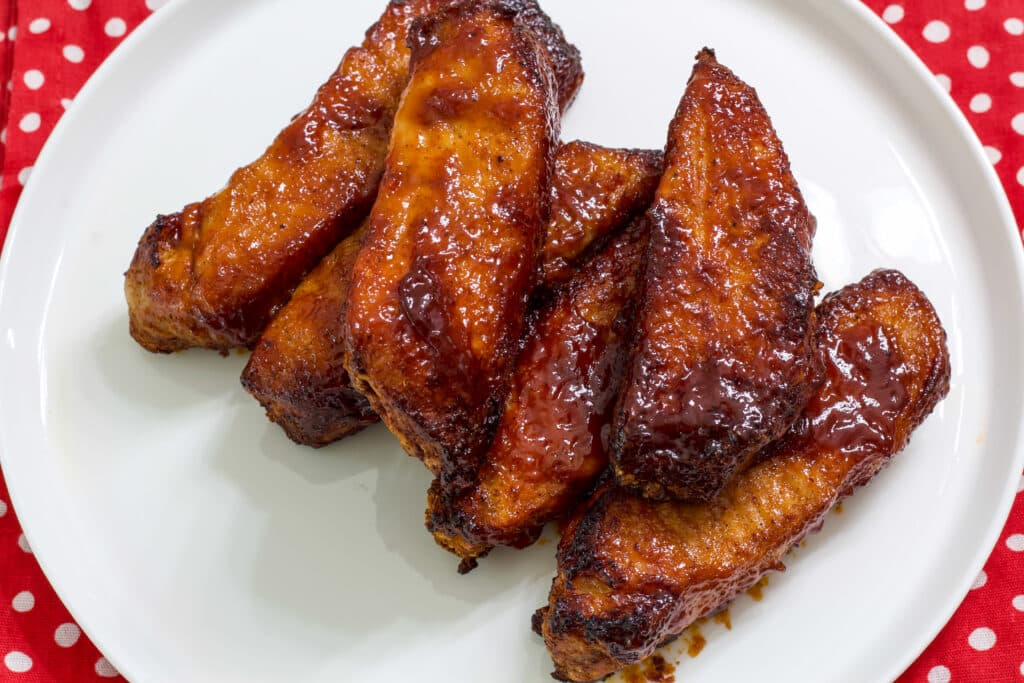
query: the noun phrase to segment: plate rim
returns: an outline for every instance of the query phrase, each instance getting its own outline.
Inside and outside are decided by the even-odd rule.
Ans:
[[[906,42],[861,0],[843,0],[842,6],[860,19],[870,29],[911,68],[919,79],[923,80],[947,119],[967,142],[976,166],[980,166],[982,177],[995,196],[1003,230],[1014,246],[1012,259],[1016,267],[1018,293],[1024,294],[1024,237],[1017,223],[1004,186],[984,150],[983,144],[964,113],[944,89],[918,54],[914,52]],[[1002,495],[981,543],[976,544],[972,559],[960,581],[960,587],[942,600],[942,609],[934,611],[936,615],[945,614],[941,620],[933,618],[930,628],[922,628],[915,640],[916,644],[904,658],[900,669],[889,672],[889,679],[894,680],[908,669],[934,640],[946,625],[967,596],[975,580],[993,552],[1007,521],[1018,492],[1018,487],[1024,468],[1024,418],[1018,422],[1015,454],[1011,461],[1015,468],[1004,484]],[[1018,317],[1024,320],[1024,311],[1018,311]]]
[[[997,228],[1016,246],[1012,257],[1019,295],[1024,298],[1024,245],[1004,187],[966,116],[935,78],[923,61],[888,25],[860,0],[842,0],[823,10],[834,16],[845,14],[853,20],[843,28],[882,43],[892,56],[898,57],[927,88],[933,101],[929,108],[954,126],[959,136],[968,144],[975,166],[995,202],[1001,225]],[[40,191],[36,177],[44,174],[76,120],[110,78],[120,70],[136,48],[201,0],[173,0],[144,20],[95,70],[61,117],[41,149],[14,211],[0,258],[0,319],[13,297],[8,296],[10,271],[21,233],[22,216]],[[117,634],[97,631],[72,589],[71,570],[59,568],[46,542],[37,547],[36,541],[53,536],[38,533],[43,526],[43,517],[24,486],[17,484],[30,476],[18,463],[21,458],[9,454],[7,416],[0,412],[0,461],[12,505],[27,539],[34,537],[32,551],[46,578],[75,621],[114,667],[128,680],[147,680],[135,666],[140,661],[119,648]],[[947,623],[961,603],[992,552],[1005,525],[1017,493],[1019,479],[1013,475],[1024,470],[1024,409],[1023,405],[1011,461],[1015,469],[1008,478],[987,529],[974,546],[972,557],[960,579],[958,589],[935,601],[942,604],[929,620],[924,620],[903,657],[896,658],[887,678],[894,680],[914,662]],[[1024,324],[1024,313],[1018,310],[1019,323]],[[0,345],[0,354],[7,355],[7,349]]]

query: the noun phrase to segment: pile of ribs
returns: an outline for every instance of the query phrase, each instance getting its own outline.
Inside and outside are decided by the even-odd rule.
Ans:
[[[757,582],[843,498],[877,474],[947,393],[950,369],[944,329],[927,298],[899,271],[881,270],[822,298],[810,252],[816,226],[758,94],[703,48],[671,122],[664,151],[612,149],[585,142],[559,143],[560,119],[584,80],[579,52],[533,0],[392,0],[360,46],[351,49],[307,109],[291,121],[258,160],[236,171],[221,191],[147,227],[125,277],[131,335],[148,351],[252,349],[241,383],[294,442],[320,448],[379,421],[436,477],[427,494],[426,524],[439,545],[458,556],[463,573],[496,546],[526,547],[554,520],[564,525],[549,602],[533,617],[562,681],[596,681],[644,658]]]

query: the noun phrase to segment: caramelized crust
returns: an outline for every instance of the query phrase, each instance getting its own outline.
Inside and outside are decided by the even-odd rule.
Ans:
[[[464,559],[463,572],[474,566],[473,560],[499,544],[523,547],[535,541],[545,523],[568,512],[590,488],[607,465],[608,427],[624,364],[623,337],[627,327],[628,304],[636,287],[637,273],[648,233],[646,221],[641,218],[616,236],[561,289],[556,297],[537,312],[525,337],[497,432],[474,486],[458,496],[447,496],[438,484],[432,487],[428,500],[427,523],[439,544]]]
[[[290,438],[298,443],[318,447],[327,445],[380,420],[364,397],[352,385],[344,366],[342,330],[352,268],[365,232],[365,225],[340,243],[300,284],[289,301],[273,319],[260,338],[242,374],[242,385],[265,407],[269,419],[282,427]]]
[[[544,285],[552,288],[572,278],[576,271],[574,265],[587,255],[588,247],[613,230],[623,225],[637,213],[649,207],[662,172],[662,153],[654,151],[604,148],[587,142],[575,141],[562,145],[557,156],[547,236],[543,251]]]
[[[536,284],[559,126],[559,114],[553,75],[539,43],[514,12],[501,3],[484,2],[462,5],[416,22],[411,31],[412,76],[396,117],[384,178],[353,273],[346,318],[349,374],[409,453],[418,456],[449,485],[460,488],[492,433],[523,325],[528,297]]]
[[[354,261],[362,236],[361,231],[345,239],[303,282],[265,330],[242,375],[243,386],[266,408],[269,419],[279,424],[295,442],[316,447],[326,445],[379,420],[363,396],[351,386],[339,346],[342,335],[345,305]],[[545,266],[546,284],[553,287],[575,270],[574,264],[586,255],[588,246],[648,207],[660,174],[660,151],[610,149],[578,141],[561,145],[557,154],[551,192],[552,206],[542,258]],[[554,258],[558,261],[556,268],[548,268]]]
[[[728,602],[770,570],[780,568],[783,555],[808,532],[818,528],[836,502],[873,477],[905,445],[911,433],[947,393],[950,369],[944,330],[926,297],[898,271],[879,271],[829,297],[819,306],[816,337],[826,378],[797,424],[752,467],[732,480],[718,497],[707,503],[657,502],[637,496],[608,481],[568,525],[558,550],[558,574],[553,583],[549,604],[536,619],[556,664],[556,678],[573,681],[594,681],[650,655],[658,645],[677,636],[691,622]]]
[[[457,4],[454,0],[392,0],[379,21],[369,29],[361,47],[350,49],[335,73],[320,89],[310,107],[291,122],[257,161],[234,172],[226,187],[200,203],[189,204],[181,213],[159,217],[144,233],[125,278],[131,335],[149,351],[170,352],[193,346],[223,350],[251,345],[306,273],[366,217],[378,189],[395,110],[408,78],[409,50],[406,43],[409,26],[418,17]],[[524,22],[540,37],[556,70],[563,103],[571,102],[583,78],[578,52],[539,8],[534,0],[509,0]]]
[[[761,448],[784,433],[807,402],[816,378],[810,341],[816,279],[810,254],[815,222],[807,210],[782,147],[754,90],[717,62],[712,51],[702,50],[669,132],[664,172],[652,210],[652,231],[635,333],[636,344],[616,413],[612,458],[619,481],[653,498],[712,499],[735,472],[741,470]]]
[[[499,4],[507,11],[515,14],[518,22],[532,31],[543,47],[555,79],[559,108],[562,112],[566,111],[575,98],[582,84],[584,77],[580,52],[576,46],[568,42],[562,30],[540,7],[537,0],[489,0],[495,4]],[[449,5],[471,4],[479,0],[450,0]]]

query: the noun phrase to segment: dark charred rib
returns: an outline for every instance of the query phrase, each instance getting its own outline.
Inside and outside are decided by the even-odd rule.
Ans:
[[[770,120],[754,90],[717,62],[711,50],[702,51],[670,128],[663,176],[651,211],[652,227],[635,331],[635,345],[617,411],[612,459],[619,481],[651,498],[710,499],[768,443],[782,435],[802,410],[817,381],[810,340],[813,329],[813,296],[817,283],[810,252],[815,222],[807,209]]]

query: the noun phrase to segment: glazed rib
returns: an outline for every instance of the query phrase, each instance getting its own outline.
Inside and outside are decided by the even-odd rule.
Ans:
[[[569,512],[607,466],[607,430],[624,366],[624,334],[628,332],[628,304],[634,293],[641,256],[647,240],[647,222],[642,217],[617,235],[560,290],[555,298],[537,312],[527,333],[497,431],[474,485],[461,494],[450,495],[436,482],[428,498],[427,523],[439,544],[464,559],[461,570],[467,571],[495,545],[527,546],[536,540],[544,524]]]
[[[493,429],[524,322],[527,301],[536,283],[558,135],[559,113],[552,71],[538,41],[511,9],[497,1],[465,4],[416,22],[409,34],[413,53],[410,83],[397,113],[382,186],[369,220],[368,232],[355,263],[346,316],[347,368],[356,385],[410,454],[418,456],[452,486],[462,486],[465,472],[472,470]]]
[[[225,188],[201,202],[190,204],[178,213],[160,217],[144,232],[125,278],[131,336],[151,352],[170,352],[194,346],[222,350],[250,346],[308,271],[363,221],[377,193],[395,111],[408,78],[409,51],[405,40],[412,20],[457,3],[452,0],[391,0],[380,20],[369,29],[362,45],[347,52],[337,70],[319,90],[312,104],[286,127],[259,159],[235,172]],[[551,62],[557,65],[562,101],[571,101],[583,77],[578,54],[532,0],[510,2],[546,45]]]
[[[670,128],[663,176],[651,211],[652,228],[634,337],[636,341],[616,413],[612,459],[619,482],[650,497],[707,500],[715,496],[735,472],[740,471],[759,450],[786,431],[810,397],[816,376],[812,364],[813,296],[817,283],[810,252],[815,223],[803,200],[782,147],[754,90],[717,62],[712,51],[703,50]]]
[[[344,236],[356,228],[368,212],[378,186],[395,107],[407,79],[408,49],[404,41],[411,20],[446,4],[444,0],[391,1],[380,20],[369,29],[362,45],[347,52],[337,70],[318,92],[311,105],[283,129],[263,156],[235,172],[224,189],[176,214],[158,217],[142,237],[125,280],[132,336],[150,351],[168,352],[196,346],[222,350],[250,345],[304,274]]]
[[[644,499],[608,481],[570,522],[558,549],[558,570],[547,605],[536,619],[554,660],[557,679],[592,682],[650,655],[658,645],[675,637],[691,622],[723,605],[780,564],[787,551],[810,531],[818,528],[835,503],[872,478],[907,442],[912,432],[947,393],[950,370],[945,333],[931,304],[913,284],[897,271],[879,271],[829,297],[819,306],[816,339],[826,379],[788,435],[761,455],[755,465],[732,480],[718,497],[707,503],[661,502]]]
[[[266,408],[268,418],[279,425],[292,440],[298,443],[318,447],[327,445],[380,420],[361,393],[354,388],[344,367],[343,324],[353,265],[365,232],[365,225],[338,245],[301,283],[288,302],[273,319],[259,339],[241,376],[242,386]]]
[[[242,375],[242,384],[266,408],[268,417],[282,427],[290,438],[298,443],[317,447],[326,445],[379,420],[364,397],[353,388],[343,365],[341,344],[345,307],[354,261],[363,235],[360,231],[347,238],[307,276],[261,336]],[[547,287],[555,288],[574,271],[576,262],[587,255],[589,246],[648,207],[660,176],[660,152],[604,148],[575,140],[558,148],[551,194],[552,207],[542,257]]]
[[[580,262],[588,256],[590,247],[631,219],[636,214],[649,208],[662,172],[662,154],[658,151],[614,149],[579,141],[563,144],[556,158],[555,174],[552,186],[550,215],[542,257],[545,286],[552,289],[574,277]]]

